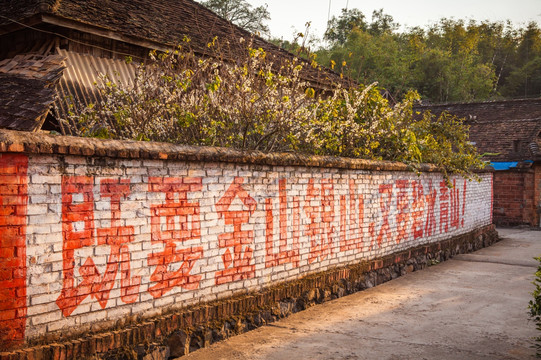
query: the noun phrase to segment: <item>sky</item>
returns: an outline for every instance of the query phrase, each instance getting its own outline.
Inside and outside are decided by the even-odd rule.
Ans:
[[[380,0],[376,1],[356,0],[330,0],[330,17],[340,15],[342,7],[357,8],[362,11],[369,21],[373,11],[383,8],[385,13],[393,16],[394,20],[403,26],[426,26],[434,23],[443,17],[459,19],[466,19],[500,21],[509,19],[516,25],[524,25],[533,20],[541,25],[541,0],[407,0]],[[286,40],[292,40],[295,33],[304,32],[306,22],[311,21],[311,33],[318,38],[322,38],[325,31],[329,12],[329,0],[247,0],[253,7],[267,4],[271,17],[271,21],[267,22],[272,36]]]

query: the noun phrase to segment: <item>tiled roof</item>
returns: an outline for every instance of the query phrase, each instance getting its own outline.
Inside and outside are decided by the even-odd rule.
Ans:
[[[435,105],[422,105],[417,107],[420,109],[426,109],[438,114],[444,111],[447,111],[467,120],[488,121],[492,121],[514,119],[532,119],[541,117],[541,98],[533,98],[531,99],[505,100],[470,103],[443,104]]]
[[[220,17],[208,9],[191,0],[133,0],[127,1],[109,0],[18,0],[9,2],[6,6],[0,8],[0,25],[5,25],[10,23],[6,18],[21,21],[37,14],[48,14],[64,20],[72,20],[78,23],[94,26],[127,36],[171,46],[179,44],[185,36],[191,38],[191,45],[195,51],[203,54],[208,51],[207,45],[217,35],[228,58],[235,60],[246,43],[240,44],[239,39],[249,39],[252,35],[248,32]],[[333,81],[337,83],[345,83],[339,75],[329,70],[319,72],[307,65],[303,76],[314,84],[327,85]],[[253,47],[257,48],[261,47],[281,60],[294,58],[292,54],[258,37],[254,37]]]
[[[532,144],[535,144],[537,135],[541,132],[541,118],[533,119],[500,120],[481,122],[467,122],[470,126],[470,140],[475,142],[480,153],[495,153],[499,155],[486,156],[493,161],[517,161],[532,160],[538,156],[536,153],[532,153]]]
[[[31,54],[27,55],[20,55],[12,59],[8,59],[0,62],[0,128],[28,131],[34,131],[39,130],[56,96],[55,87],[62,75],[64,68],[62,56],[57,55],[43,56]]]
[[[541,98],[531,99],[456,104],[434,105],[423,105],[415,108],[419,111],[429,110],[436,115],[444,111],[448,112],[466,120],[465,123],[470,126],[470,140],[475,143],[480,153],[492,153],[498,155],[487,155],[486,158],[492,161],[516,161],[533,160],[540,157],[539,150],[541,127]]]

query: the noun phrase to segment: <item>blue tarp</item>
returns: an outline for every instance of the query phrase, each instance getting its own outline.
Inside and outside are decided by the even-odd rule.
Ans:
[[[518,162],[493,162],[489,165],[493,166],[496,171],[509,170],[512,168],[516,167],[518,164]],[[531,160],[525,160],[527,161],[522,161],[528,163],[533,163],[533,161]]]

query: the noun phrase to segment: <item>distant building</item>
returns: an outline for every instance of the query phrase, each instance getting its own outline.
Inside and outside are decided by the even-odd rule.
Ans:
[[[58,62],[58,55],[64,59],[63,73],[55,84],[43,82],[41,95],[46,109],[56,99],[58,117],[64,118],[69,110],[61,99],[70,98],[82,104],[96,103],[97,96],[94,85],[99,72],[120,77],[123,82],[129,82],[134,76],[134,67],[124,61],[128,55],[137,60],[145,60],[150,50],[170,50],[188,36],[193,50],[200,56],[208,55],[208,44],[215,37],[219,38],[223,57],[234,62],[245,49],[247,41],[253,37],[253,47],[264,49],[279,66],[281,61],[294,59],[294,55],[246,31],[224,19],[192,0],[133,0],[129,1],[111,0],[18,0],[4,2],[0,10],[0,72],[6,76],[15,76],[29,87],[32,80],[31,71],[22,71],[27,59],[50,59],[44,62]],[[34,82],[32,91],[19,91],[16,99],[0,97],[0,113],[4,113],[4,119],[0,118],[0,127],[31,131],[39,130],[45,119],[41,108],[34,103],[35,111],[15,111],[16,106],[23,108],[34,100],[22,98],[24,94],[30,96],[38,91]],[[345,82],[338,74],[328,70],[316,71],[307,62],[301,77],[317,89],[328,89],[332,83]],[[0,81],[0,94],[11,92],[9,86],[15,86],[15,82]],[[45,123],[45,128],[53,130],[58,123],[49,117],[49,121]],[[13,67],[20,69],[16,75],[10,71]],[[12,111],[19,113],[13,122]],[[51,68],[52,73],[57,74],[58,68]]]
[[[470,126],[470,139],[477,147],[480,153],[485,154],[485,159],[490,160],[495,170],[494,179],[494,222],[498,225],[508,226],[525,225],[540,227],[541,197],[541,98],[529,99],[437,105],[425,105],[416,107],[418,111],[429,110],[436,115],[444,111],[466,119],[465,123]]]

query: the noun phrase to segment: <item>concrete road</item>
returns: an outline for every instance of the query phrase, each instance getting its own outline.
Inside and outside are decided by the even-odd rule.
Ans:
[[[527,359],[536,356],[531,338],[537,335],[534,322],[529,321],[527,306],[534,287],[532,283],[537,264],[531,257],[541,255],[541,232],[515,229],[499,229],[500,235],[504,240],[488,248],[413,273],[368,290],[313,307],[283,320],[195,352],[182,358],[186,360],[206,359],[277,359],[293,360],[302,359],[499,359]]]

